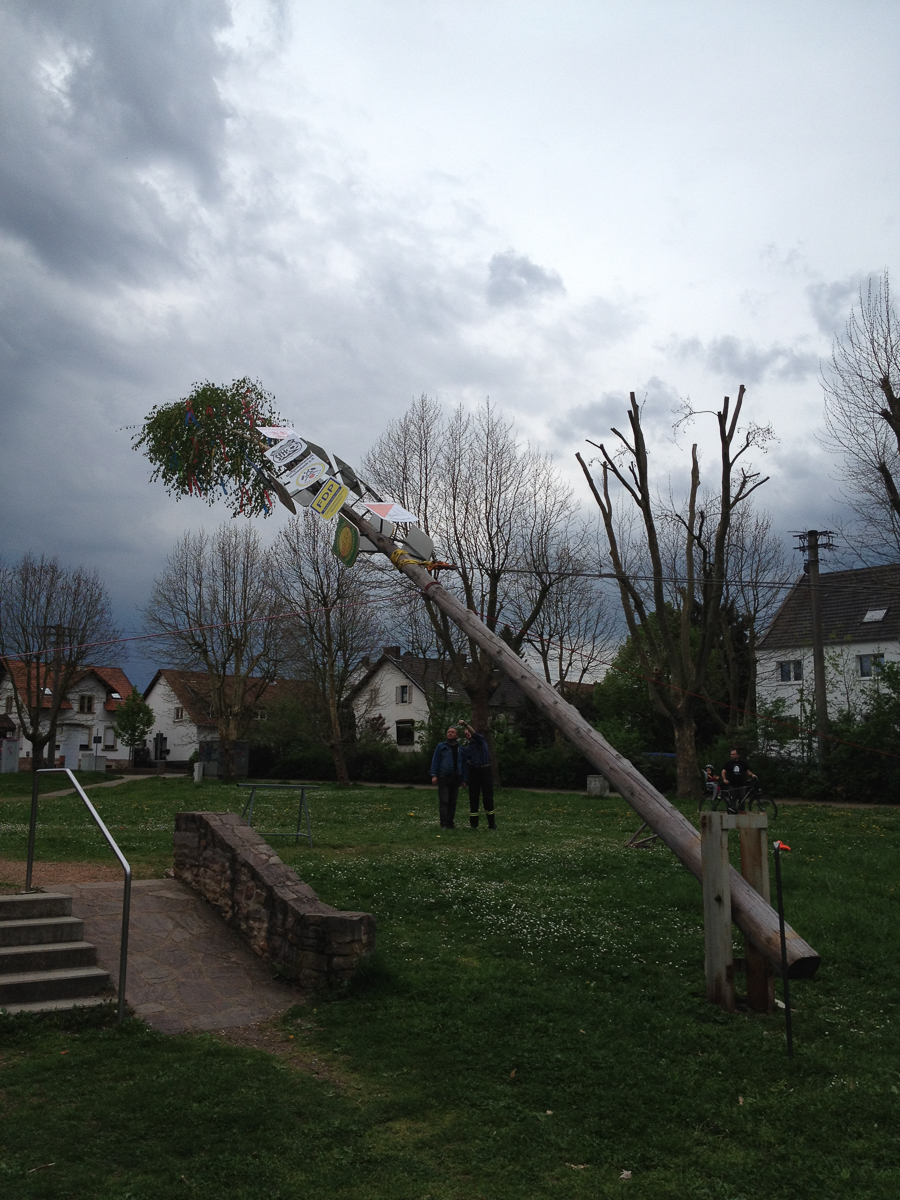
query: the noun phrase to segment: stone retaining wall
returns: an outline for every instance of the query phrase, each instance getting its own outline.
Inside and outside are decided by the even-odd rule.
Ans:
[[[322,903],[312,889],[298,879],[296,872],[281,861],[273,849],[235,813],[195,813],[176,813],[174,841],[175,876],[201,893],[248,942],[254,952],[281,966],[283,975],[308,988],[349,980],[362,960],[374,951],[376,922],[373,914],[341,911]]]

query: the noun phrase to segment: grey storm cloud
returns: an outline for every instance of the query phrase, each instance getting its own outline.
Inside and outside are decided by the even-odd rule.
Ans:
[[[797,382],[816,374],[819,368],[819,355],[792,347],[777,344],[762,348],[749,341],[727,334],[704,343],[697,337],[683,339],[673,338],[665,349],[677,360],[695,359],[701,362],[706,369],[713,373],[726,378],[735,385],[759,383],[766,376],[782,381]]]
[[[565,290],[562,280],[558,273],[535,264],[526,256],[509,250],[493,255],[488,267],[487,299],[494,306],[521,305],[552,294],[563,294]]]
[[[853,306],[858,304],[861,291],[873,280],[877,283],[878,273],[866,273],[860,272],[841,280],[811,284],[806,289],[806,294],[812,314],[820,331],[829,336],[841,332]]]
[[[31,0],[30,4],[6,8],[0,19],[0,98],[5,115],[0,134],[0,231],[24,246],[49,270],[84,280],[110,278],[146,282],[179,268],[192,223],[184,191],[211,198],[219,188],[219,161],[227,113],[214,80],[223,58],[214,35],[230,22],[229,7],[221,0],[210,0],[178,6],[162,0],[125,5],[77,0]]]
[[[599,399],[567,410],[562,416],[550,425],[560,442],[571,442],[589,437],[594,441],[610,438],[610,431],[614,427],[627,434],[628,430],[627,412],[630,405],[629,395],[625,391],[616,390],[603,393]],[[642,406],[642,424],[649,436],[671,438],[673,425],[682,400],[676,388],[654,375],[639,389],[635,389],[635,397]]]

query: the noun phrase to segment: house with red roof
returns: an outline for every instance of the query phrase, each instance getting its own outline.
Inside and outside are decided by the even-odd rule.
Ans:
[[[57,722],[56,765],[78,768],[82,755],[107,755],[107,764],[117,769],[128,766],[128,750],[118,742],[114,726],[116,710],[132,692],[132,685],[123,671],[116,667],[86,666],[78,672],[61,705]],[[31,747],[19,727],[14,692],[18,690],[22,703],[26,702],[26,666],[18,662],[0,663],[0,714],[5,715],[17,726],[13,736],[18,736],[20,768],[30,767]],[[44,704],[50,710],[49,695]]]

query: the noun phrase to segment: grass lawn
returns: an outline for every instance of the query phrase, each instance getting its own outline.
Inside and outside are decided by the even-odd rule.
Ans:
[[[498,798],[498,833],[437,830],[435,795],[414,789],[325,787],[310,800],[315,847],[272,841],[329,904],[377,914],[379,952],[355,984],[292,1010],[273,1033],[275,1054],[234,1045],[210,1035],[165,1037],[132,1020],[119,1030],[98,1016],[0,1019],[0,1196],[132,1200],[175,1197],[330,1200],[458,1200],[621,1196],[726,1200],[900,1196],[900,1049],[896,1021],[900,913],[896,850],[900,811],[784,807],[775,829],[795,850],[784,862],[787,917],[824,958],[817,979],[793,985],[796,1058],[785,1055],[783,1016],[727,1015],[705,1003],[700,888],[664,847],[626,851],[622,844],[640,822],[620,800],[507,791]],[[225,785],[155,778],[97,793],[94,800],[125,852],[151,874],[168,866],[173,813],[183,808],[235,809],[247,794]],[[37,854],[46,859],[108,859],[102,842],[71,798],[41,804]],[[24,858],[28,803],[11,800],[0,806],[0,858]],[[262,794],[254,823],[262,830],[290,828],[297,811]]]

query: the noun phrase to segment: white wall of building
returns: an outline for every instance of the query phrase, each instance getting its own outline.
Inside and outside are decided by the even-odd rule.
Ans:
[[[115,734],[115,712],[104,709],[109,690],[95,675],[87,675],[65,697],[72,704],[72,709],[61,709],[57,720],[55,752],[57,759],[65,759],[61,765],[77,769],[81,755],[98,753],[110,759],[127,759],[127,748],[120,746]],[[7,712],[17,722],[15,706],[9,704],[13,697],[13,682],[7,676],[0,684],[0,711]],[[32,758],[32,744],[21,734],[19,754],[20,761]],[[48,722],[42,721],[42,729],[47,729]],[[95,736],[101,739],[99,744],[94,743]]]
[[[827,697],[831,717],[849,709],[862,710],[873,687],[877,687],[877,667],[869,677],[861,674],[861,658],[883,655],[885,662],[900,662],[900,643],[873,641],[825,645]],[[760,704],[782,699],[786,704],[785,715],[799,715],[802,703],[808,707],[813,701],[815,688],[812,652],[810,647],[761,651],[758,655],[757,697]],[[780,663],[802,663],[801,680],[782,681]]]
[[[192,721],[178,696],[164,677],[159,677],[145,697],[146,701],[153,710],[155,719],[154,726],[147,739],[147,745],[152,748],[154,736],[159,732],[167,739],[168,761],[178,762],[188,760],[199,747],[199,741],[217,737],[215,725],[199,726]]]
[[[429,712],[427,700],[424,692],[416,685],[393,662],[387,661],[381,664],[377,672],[357,696],[353,703],[354,711],[358,725],[376,716],[382,716],[392,739],[396,744],[398,723],[427,721]],[[415,752],[416,745],[401,745],[397,746],[403,752]],[[403,688],[407,689],[404,697]]]

